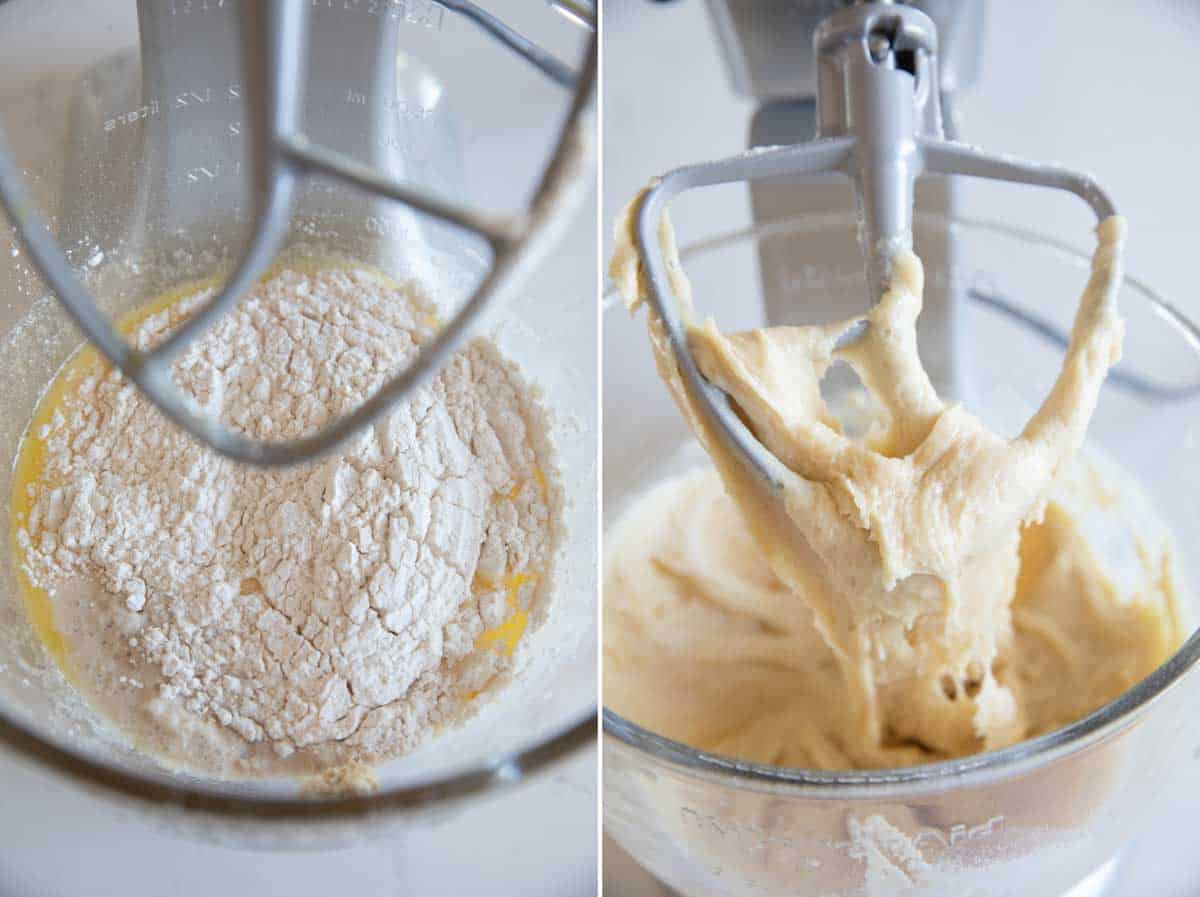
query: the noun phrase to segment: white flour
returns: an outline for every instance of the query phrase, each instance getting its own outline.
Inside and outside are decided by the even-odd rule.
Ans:
[[[307,772],[337,764],[374,762],[408,751],[440,727],[467,714],[510,674],[517,659],[499,637],[480,635],[522,611],[533,629],[545,614],[559,540],[561,502],[545,415],[512,365],[488,342],[477,340],[384,421],[332,457],[299,467],[265,472],[223,459],[183,435],[115,372],[84,376],[40,433],[47,457],[25,527],[18,534],[32,583],[50,593],[56,624],[67,640],[71,679],[139,745],[193,768],[225,776]],[[332,269],[309,275],[286,270],[264,283],[176,363],[176,380],[210,412],[253,437],[281,439],[312,432],[360,403],[412,357],[433,331],[432,308],[411,285],[399,288],[367,272]],[[199,294],[143,321],[133,336],[144,347],[160,340],[208,294]]]

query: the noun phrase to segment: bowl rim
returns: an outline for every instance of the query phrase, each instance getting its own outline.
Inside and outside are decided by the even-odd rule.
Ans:
[[[741,788],[810,799],[885,799],[981,785],[1021,775],[1118,735],[1134,723],[1200,662],[1200,628],[1196,628],[1167,660],[1136,685],[1102,707],[1064,727],[998,750],[915,766],[876,770],[829,771],[755,763],[697,749],[657,734],[604,706],[601,719],[606,751],[614,744],[693,777]],[[836,213],[822,216],[797,216],[738,229],[692,242],[681,250],[681,260],[751,239],[852,221],[852,214]],[[917,212],[913,221],[941,222],[971,230],[996,233],[1063,254],[1086,266],[1091,256],[1067,242],[1027,228],[978,217]],[[1178,331],[1193,350],[1200,356],[1200,327],[1140,279],[1126,275],[1123,281]],[[607,282],[601,306],[606,313],[620,305],[614,284]]]
[[[203,813],[222,818],[269,822],[345,822],[426,809],[432,804],[446,805],[479,794],[511,787],[556,764],[596,741],[599,723],[595,711],[584,714],[536,744],[502,755],[497,759],[415,785],[395,787],[368,794],[327,797],[318,795],[280,796],[251,796],[219,790],[223,787],[238,786],[254,780],[231,780],[187,778],[169,779],[169,773],[142,773],[126,771],[32,732],[0,707],[0,743],[45,767],[80,783],[159,807]]]

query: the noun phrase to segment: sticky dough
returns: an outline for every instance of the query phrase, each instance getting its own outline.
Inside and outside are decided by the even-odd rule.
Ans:
[[[1164,660],[1180,640],[1170,602],[1162,591],[1121,598],[1105,577],[1067,511],[1047,499],[1057,476],[1079,449],[1107,369],[1118,360],[1123,328],[1115,307],[1125,222],[1114,216],[1101,223],[1089,281],[1082,297],[1061,372],[1043,404],[1014,440],[995,435],[967,410],[938,397],[917,356],[915,324],[921,308],[923,266],[912,252],[896,255],[891,287],[867,315],[823,327],[775,327],[727,336],[710,320],[697,323],[667,218],[659,234],[674,289],[687,321],[690,348],[704,376],[732,397],[754,434],[782,463],[783,489],[776,491],[749,473],[703,417],[674,360],[662,324],[651,311],[648,327],[658,372],[716,468],[667,483],[644,497],[608,541],[605,578],[606,703],[638,723],[698,747],[766,763],[835,769],[897,766],[998,748],[1071,721],[1117,696]],[[820,381],[835,359],[849,363],[883,411],[864,439],[848,437],[820,396]],[[612,275],[633,310],[646,298],[646,283],[632,237],[636,198],[619,223]],[[865,319],[865,336],[846,350],[837,350],[838,337]]]

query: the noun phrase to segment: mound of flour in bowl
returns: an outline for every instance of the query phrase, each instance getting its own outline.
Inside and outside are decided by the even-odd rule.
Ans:
[[[41,474],[29,482],[29,515],[16,534],[26,576],[50,603],[66,648],[63,665],[72,682],[136,745],[192,769],[223,776],[306,773],[344,764],[373,763],[407,752],[443,726],[467,715],[513,673],[521,655],[519,637],[545,617],[561,533],[561,504],[547,415],[515,367],[488,341],[476,340],[384,420],[318,462],[280,470],[255,469],[221,458],[174,427],[122,376],[96,362],[70,365],[49,421],[25,438],[41,442]],[[366,271],[334,268],[308,274],[288,270],[272,276],[185,351],[175,366],[175,380],[209,412],[255,438],[285,439],[313,432],[359,404],[413,357],[436,328],[433,308],[414,285],[397,285]],[[202,291],[144,319],[132,334],[139,347],[153,346],[211,294]]]

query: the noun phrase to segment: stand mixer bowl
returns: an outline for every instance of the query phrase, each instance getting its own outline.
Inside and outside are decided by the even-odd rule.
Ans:
[[[512,785],[559,761],[595,740],[595,346],[590,329],[577,327],[579,309],[592,289],[594,269],[566,270],[559,264],[540,288],[536,273],[522,294],[490,318],[485,332],[543,393],[543,402],[553,413],[568,532],[552,607],[543,626],[528,635],[528,665],[475,718],[378,769],[379,789],[365,796],[315,798],[289,780],[220,782],[171,771],[108,736],[63,677],[30,628],[10,550],[0,554],[0,747],[40,761],[57,775],[169,827],[239,846],[293,848],[347,841],[466,805],[471,797]],[[179,283],[224,275],[247,235],[241,167],[249,151],[232,132],[220,145],[208,139],[236,119],[236,70],[218,80],[211,66],[196,83],[165,96],[139,53],[135,4],[103,4],[82,35],[74,4],[17,2],[0,8],[0,51],[12,67],[0,100],[0,124],[37,203],[105,312],[116,318]],[[363,130],[387,121],[387,131],[343,135],[342,149],[369,148],[368,162],[390,161],[392,173],[459,200],[519,208],[538,175],[538,151],[548,153],[569,96],[437,3],[357,4],[314,16],[339,16],[346,33],[397,29],[391,73],[348,94],[319,79],[306,93],[305,113],[310,120],[356,121]],[[426,284],[443,320],[462,302],[487,265],[486,247],[405,209],[318,182],[302,194],[291,222],[287,252],[300,258],[347,259]],[[7,221],[0,221],[0,336],[5,402],[0,431],[0,490],[10,503],[13,459],[40,394],[82,338],[35,272]],[[517,26],[569,56],[583,35],[549,9],[512,4]],[[169,17],[227,15],[229,3],[170,3]],[[311,61],[316,70],[357,71],[350,50]],[[194,127],[197,140],[133,140],[129,134]],[[500,118],[500,95],[521,94],[521,107]],[[576,238],[591,259],[592,231],[585,226]],[[221,166],[200,164],[202,149],[221,159]],[[350,120],[343,108],[371,110]],[[183,49],[203,56],[203,45]],[[50,70],[39,59],[59,60]]]
[[[604,821],[608,834],[660,881],[689,897],[923,895],[1007,895],[1093,897],[1108,892],[1132,838],[1155,808],[1155,796],[1193,756],[1198,732],[1185,698],[1195,686],[1200,635],[1193,634],[1169,661],[1124,696],[1066,728],[993,753],[906,769],[835,773],[757,765],[705,753],[654,734],[607,708],[604,715]],[[1049,388],[1063,354],[1053,335],[1067,333],[1090,257],[1048,237],[999,225],[917,215],[914,232],[917,251],[951,237],[951,251],[925,257],[927,282],[952,292],[956,396],[1000,432],[1012,434]],[[1127,278],[1117,303],[1128,327],[1123,361],[1105,385],[1089,431],[1088,451],[1126,473],[1154,521],[1174,535],[1181,603],[1189,603],[1196,570],[1190,546],[1200,532],[1200,473],[1192,459],[1200,413],[1200,332],[1135,278]],[[645,490],[665,478],[706,462],[665,391],[647,386],[656,381],[643,320],[627,317],[612,295],[604,319],[606,357],[624,360],[604,367],[604,526],[609,529]],[[725,331],[764,326],[757,251],[774,240],[785,246],[815,234],[855,239],[852,218],[793,219],[707,240],[682,254],[702,314],[712,313]],[[815,294],[853,293],[862,274],[806,263],[788,287],[798,307]],[[1188,632],[1195,608],[1180,608]]]

